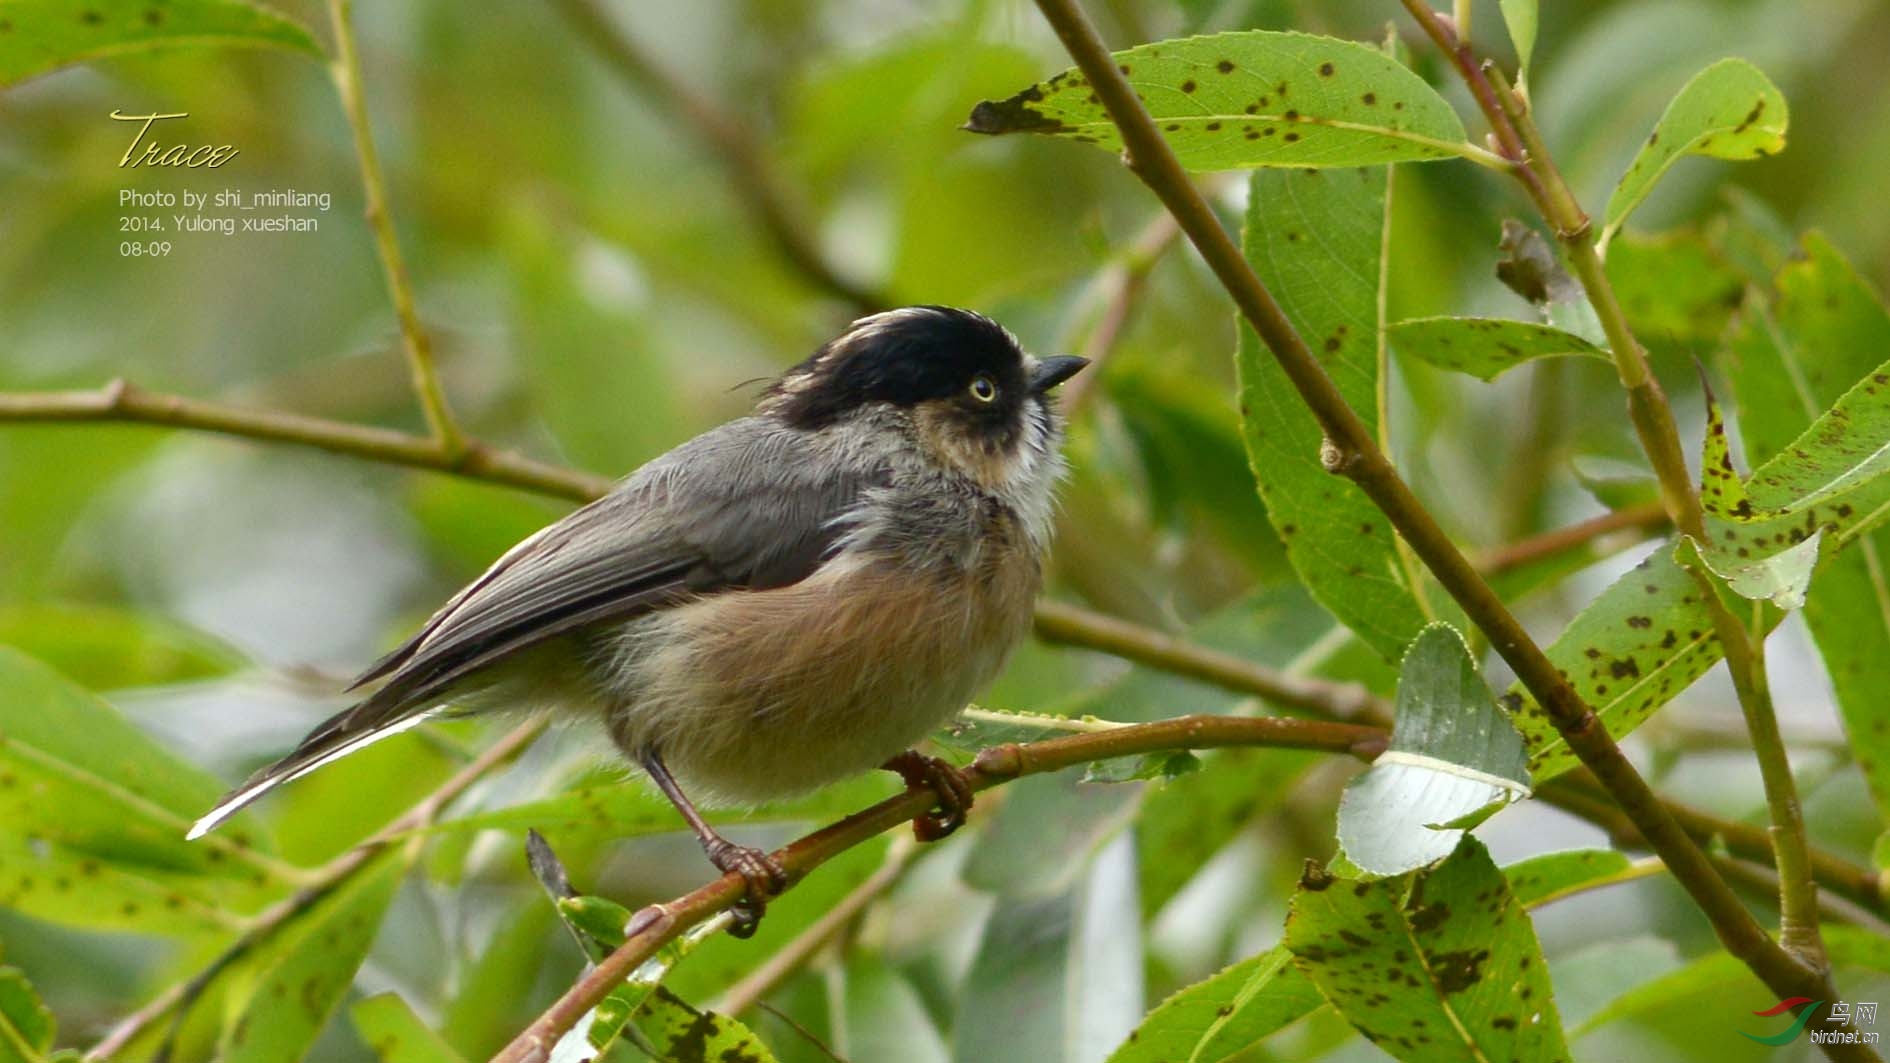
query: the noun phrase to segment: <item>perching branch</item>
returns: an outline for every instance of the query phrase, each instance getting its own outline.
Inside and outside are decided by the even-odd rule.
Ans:
[[[704,150],[722,165],[735,192],[788,264],[820,290],[847,303],[858,315],[870,314],[893,306],[887,295],[846,278],[822,253],[807,221],[795,207],[787,186],[773,167],[753,131],[739,119],[692,90],[647,53],[592,0],[555,0],[554,6],[617,76],[653,99],[658,112],[671,119],[682,133],[698,138]]]
[[[1586,546],[1601,538],[1623,532],[1634,532],[1641,539],[1668,526],[1670,522],[1664,506],[1656,501],[1611,511],[1589,519],[1513,542],[1488,551],[1479,562],[1480,569],[1488,576],[1494,577]]]
[[[1680,532],[1704,542],[1704,517],[1670,405],[1606,275],[1588,217],[1555,164],[1524,100],[1490,62],[1478,63],[1469,44],[1423,0],[1402,0],[1405,7],[1457,70],[1489,122],[1503,155],[1522,165],[1513,170],[1560,241],[1606,335],[1636,433],[1656,475],[1668,515]],[[1699,565],[1690,568],[1719,638],[1758,760],[1772,824],[1780,881],[1781,943],[1794,958],[1823,975],[1823,986],[1809,995],[1828,1000],[1835,996],[1828,979],[1828,964],[1818,927],[1816,889],[1809,863],[1807,832],[1766,676],[1762,633],[1754,635],[1720,598],[1712,576]]]
[[[337,54],[330,71],[351,128],[362,177],[366,220],[373,234],[404,343],[413,386],[435,444],[448,458],[457,458],[466,444],[452,417],[434,359],[430,338],[418,316],[411,281],[404,263],[387,200],[386,187],[372,133],[363,92],[361,67],[351,24],[351,0],[330,0],[329,7]]]
[[[1236,746],[1264,746],[1313,750],[1374,759],[1384,748],[1388,736],[1380,729],[1349,724],[1270,717],[1183,716],[1161,721],[1054,738],[1024,745],[1006,744],[984,750],[966,774],[973,789],[981,791],[1015,779],[1103,759],[1156,752]],[[672,901],[639,909],[626,929],[626,942],[583,977],[493,1059],[493,1063],[543,1063],[555,1042],[664,944],[739,900],[747,886],[739,875],[730,873]],[[796,841],[773,854],[788,872],[790,888],[815,867],[876,835],[901,826],[930,808],[935,798],[927,791],[908,790]]]
[[[1458,549],[1396,471],[1356,412],[1351,409],[1195,187],[1076,0],[1038,0],[1038,5],[1093,88],[1121,135],[1131,169],[1166,205],[1281,366],[1325,432],[1327,467],[1357,484],[1380,509],[1536,699],[1570,747],[1596,775],[1712,923],[1724,946],[1782,996],[1818,996],[1826,991],[1824,978],[1773,942],[1695,842],[1677,824],[1592,711]]]

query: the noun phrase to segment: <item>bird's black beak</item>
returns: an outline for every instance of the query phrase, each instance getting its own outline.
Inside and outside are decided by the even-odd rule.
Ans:
[[[1046,392],[1067,380],[1089,364],[1089,359],[1078,356],[1053,356],[1039,359],[1031,375],[1030,385],[1033,392],[1039,394]]]

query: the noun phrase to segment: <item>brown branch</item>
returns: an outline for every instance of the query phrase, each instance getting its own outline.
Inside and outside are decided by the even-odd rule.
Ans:
[[[1824,994],[1825,980],[1771,939],[1701,850],[1677,824],[1578,693],[1456,547],[1396,471],[1356,412],[1351,409],[1207,203],[1203,200],[1076,0],[1038,0],[1038,4],[1120,132],[1132,170],[1166,205],[1275,358],[1325,432],[1327,467],[1357,484],[1386,515],[1422,561],[1519,677],[1577,756],[1597,775],[1617,804],[1637,823],[1657,854],[1708,917],[1725,947],[1783,996]]]
[[[0,422],[125,422],[186,429],[302,446],[383,463],[450,473],[459,476],[579,501],[593,498],[607,490],[611,481],[567,468],[543,463],[468,439],[457,454],[449,453],[433,440],[403,432],[270,410],[253,409],[146,391],[120,380],[94,391],[0,393]]]
[[[1524,100],[1490,62],[1478,63],[1468,43],[1423,0],[1402,0],[1404,7],[1452,63],[1478,103],[1506,156],[1524,164],[1513,170],[1560,241],[1606,335],[1633,426],[1656,475],[1667,511],[1678,530],[1702,542],[1705,538],[1704,514],[1688,468],[1673,412],[1603,268],[1589,218],[1555,164]],[[1818,975],[1803,995],[1829,1000],[1835,996],[1818,924],[1817,891],[1810,866],[1808,835],[1767,679],[1762,632],[1753,634],[1720,597],[1713,576],[1698,564],[1690,568],[1724,652],[1760,770],[1771,820],[1780,883],[1781,945],[1794,962]],[[1826,1049],[1828,1055],[1876,1058],[1874,1052]],[[1771,949],[1747,953],[1727,946],[1750,965]]]
[[[785,181],[776,172],[752,130],[741,120],[695,92],[648,54],[593,0],[554,0],[553,5],[617,76],[655,101],[657,111],[687,134],[697,138],[703,150],[720,162],[736,193],[788,264],[817,288],[841,300],[859,314],[869,314],[892,306],[888,296],[846,278],[824,255],[792,199]]]
[[[1183,716],[1157,722],[1049,739],[1025,745],[1009,744],[984,749],[966,775],[974,790],[984,790],[1023,776],[1058,770],[1100,759],[1163,751],[1238,746],[1263,746],[1303,749],[1353,755],[1369,761],[1382,751],[1387,737],[1380,729],[1349,724],[1270,717]],[[579,981],[493,1059],[495,1063],[544,1063],[557,1040],[657,950],[684,931],[722,911],[741,897],[746,888],[740,876],[730,873],[672,901],[640,909],[626,927],[626,941]],[[788,873],[790,887],[823,862],[885,831],[899,827],[928,809],[934,798],[926,791],[906,791],[794,842],[774,854]]]

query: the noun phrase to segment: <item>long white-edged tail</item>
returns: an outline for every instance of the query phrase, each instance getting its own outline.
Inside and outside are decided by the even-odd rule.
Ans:
[[[200,838],[246,806],[270,791],[382,739],[407,730],[425,721],[432,714],[419,712],[394,720],[383,726],[361,731],[350,730],[342,724],[354,709],[330,720],[312,734],[292,753],[258,771],[239,787],[226,795],[191,827],[186,836],[188,841]]]

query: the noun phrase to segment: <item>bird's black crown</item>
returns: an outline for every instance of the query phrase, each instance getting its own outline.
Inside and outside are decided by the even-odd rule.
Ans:
[[[989,377],[999,396],[989,413],[997,416],[1014,410],[1028,392],[1023,354],[1014,337],[1000,325],[973,311],[926,304],[865,317],[789,371],[767,393],[784,419],[801,428],[821,427],[866,404],[878,401],[907,407],[931,400],[961,398],[980,374]]]

